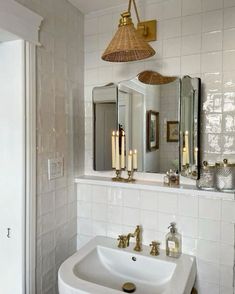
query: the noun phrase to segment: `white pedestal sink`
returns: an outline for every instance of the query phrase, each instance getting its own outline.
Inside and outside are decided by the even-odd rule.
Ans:
[[[154,257],[149,254],[150,248],[144,245],[141,253],[134,252],[132,244],[127,249],[119,249],[117,246],[117,240],[105,237],[95,237],[75,254],[65,261],[61,266],[58,274],[59,294],[83,294],[87,293],[96,294],[110,294],[121,293],[123,284],[129,282],[135,284],[137,290],[133,293],[140,294],[190,294],[196,277],[196,266],[195,257],[183,254],[179,259],[167,258],[163,249],[159,256]]]

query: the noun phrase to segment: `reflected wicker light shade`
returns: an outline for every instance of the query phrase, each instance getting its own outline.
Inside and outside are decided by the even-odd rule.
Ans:
[[[151,85],[156,85],[167,84],[172,82],[176,80],[177,78],[178,77],[173,77],[163,76],[157,72],[153,71],[142,71],[138,76],[138,80],[143,83]]]
[[[118,30],[102,56],[103,60],[111,62],[124,62],[140,60],[148,58],[152,56],[156,53],[154,49],[140,36],[138,34],[130,17],[131,16],[127,14],[122,16]]]

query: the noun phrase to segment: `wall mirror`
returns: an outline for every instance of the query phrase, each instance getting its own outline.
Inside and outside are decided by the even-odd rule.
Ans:
[[[180,110],[180,151],[181,157],[181,175],[194,179],[198,179],[199,175],[200,157],[200,114],[200,98],[201,80],[198,78],[190,78],[188,75],[182,78]]]
[[[167,79],[162,83],[153,85],[147,82],[144,76],[140,74],[136,78],[115,84],[110,84],[103,87],[97,87],[93,89],[94,129],[94,170],[99,171],[107,171],[112,169],[111,154],[111,135],[113,130],[124,130],[126,142],[126,155],[131,150],[138,149],[138,171],[152,173],[164,173],[170,169],[179,170],[186,176],[193,177],[186,170],[186,168],[190,170],[191,163],[195,167],[195,163],[189,162],[186,166],[183,158],[185,147],[185,133],[188,128],[189,138],[193,135],[192,144],[190,140],[187,148],[195,148],[190,151],[189,158],[195,161],[192,156],[196,154],[192,150],[197,150],[195,145],[199,146],[198,132],[193,132],[191,127],[198,128],[198,114],[196,110],[196,104],[192,105],[188,105],[188,93],[186,80],[195,87],[196,80],[187,77],[187,79],[173,78]],[[192,116],[189,115],[194,111],[193,122],[186,121]],[[195,90],[193,97],[199,94],[199,90]],[[181,83],[185,88],[184,92],[181,91]],[[183,120],[179,119],[182,115]],[[180,94],[184,93],[184,97]]]

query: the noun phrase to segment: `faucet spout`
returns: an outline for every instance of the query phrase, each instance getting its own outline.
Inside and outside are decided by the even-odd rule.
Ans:
[[[142,251],[141,240],[141,229],[139,225],[138,224],[134,233],[129,233],[127,236],[127,246],[129,246],[130,238],[136,238],[136,244],[134,248],[134,250],[138,252]]]

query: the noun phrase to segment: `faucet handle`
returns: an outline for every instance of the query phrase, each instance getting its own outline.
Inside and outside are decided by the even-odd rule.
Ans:
[[[157,241],[152,241],[152,243],[150,245],[152,248],[150,252],[151,255],[156,256],[160,254],[160,245],[161,243]]]
[[[119,235],[118,239],[117,239],[119,242],[118,247],[121,248],[126,248],[127,246],[127,236],[125,235]]]

